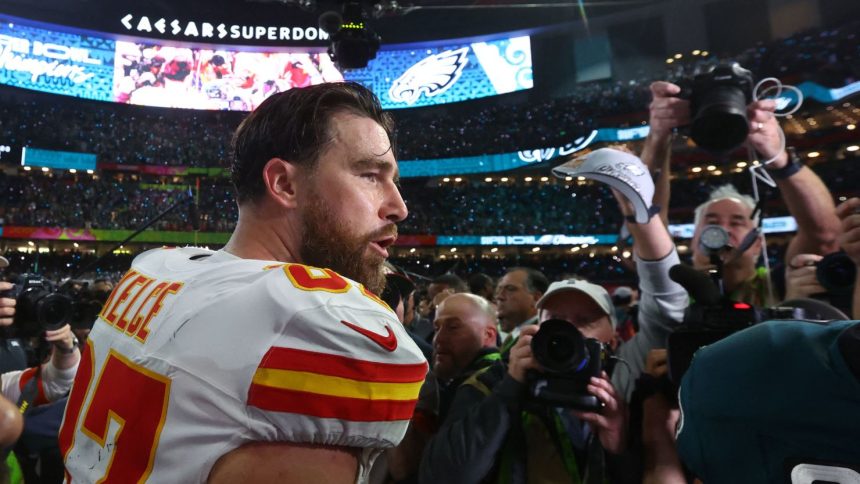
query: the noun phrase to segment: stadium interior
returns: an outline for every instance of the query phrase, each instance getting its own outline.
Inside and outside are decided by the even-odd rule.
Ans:
[[[502,83],[480,78],[453,97],[423,95],[429,105],[403,103],[394,110],[403,193],[412,214],[400,227],[401,237],[392,251],[395,262],[425,277],[490,265],[485,270],[495,277],[507,266],[534,260],[560,274],[584,267],[600,282],[633,280],[623,261],[630,252],[615,242],[546,243],[546,235],[617,235],[622,222],[608,189],[589,180],[552,177],[550,168],[573,156],[620,142],[637,153],[647,124],[650,81],[662,79],[680,81],[721,62],[736,61],[752,71],[756,79],[775,76],[788,85],[811,84],[828,94],[844,87],[837,97],[806,96],[800,109],[782,122],[788,143],[826,181],[834,196],[842,200],[858,193],[854,185],[860,109],[856,104],[858,42],[855,1],[648,1],[603,2],[580,9],[561,2],[543,2],[535,8],[521,2],[440,2],[367,2],[364,19],[383,41],[380,50],[428,48],[427,52],[479,40],[529,35],[530,49],[522,88],[500,93],[479,84]],[[244,116],[248,105],[213,108],[214,88],[200,95],[200,109],[144,106],[152,99],[141,97],[135,103],[120,89],[122,73],[141,68],[119,53],[107,70],[104,97],[55,87],[64,83],[22,82],[20,73],[5,73],[0,91],[0,134],[2,249],[15,272],[44,271],[66,278],[87,260],[106,251],[192,190],[195,222],[185,203],[119,249],[86,278],[107,271],[114,277],[130,256],[153,246],[195,243],[217,248],[225,242],[237,215],[228,177],[230,135]],[[109,40],[134,36],[145,58],[160,41],[177,46],[174,59],[155,58],[153,71],[193,61],[188,74],[198,91],[205,91],[204,49],[218,43],[192,34],[222,18],[243,26],[274,18],[285,25],[315,25],[318,14],[347,7],[334,2],[153,2],[151,14],[119,2],[31,2],[6,0],[3,5],[7,49],[11,50],[14,19],[40,27],[47,37],[83,30]],[[670,223],[685,223],[712,185],[732,182],[749,191],[748,153],[741,149],[719,156],[702,151],[683,132],[674,142]],[[252,41],[227,34],[220,47],[226,52],[234,43],[259,52],[321,52],[328,42],[272,40],[266,35]],[[50,151],[72,152],[88,160],[77,168],[52,164]],[[504,154],[520,154],[512,169],[487,170],[483,161]],[[765,217],[788,215],[777,195],[765,189]],[[274,83],[244,67],[246,91],[261,91]],[[22,161],[36,150],[48,150],[46,163]],[[593,131],[618,130],[619,134],[582,143]],[[787,234],[775,233],[768,238],[777,253]],[[159,20],[179,19],[176,28],[157,29]],[[356,79],[375,77],[373,60]],[[381,65],[388,77],[400,64]],[[701,29],[679,22],[687,14]],[[690,241],[677,239],[683,256]],[[86,12],[93,8],[105,13],[94,18]]]

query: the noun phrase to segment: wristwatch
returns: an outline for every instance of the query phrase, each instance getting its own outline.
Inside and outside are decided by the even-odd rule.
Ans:
[[[766,169],[772,178],[779,180],[782,179],[786,179],[792,176],[801,170],[804,165],[802,163],[794,148],[789,146],[786,150],[788,157],[788,163],[782,168],[772,170]]]
[[[72,346],[69,348],[64,348],[56,344],[54,345],[56,350],[63,354],[71,354],[75,352],[79,347],[79,341],[76,336],[73,339]]]

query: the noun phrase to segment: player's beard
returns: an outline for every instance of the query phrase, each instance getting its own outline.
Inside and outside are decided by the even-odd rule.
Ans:
[[[314,191],[309,198],[307,208],[304,213],[304,234],[299,252],[303,264],[330,269],[344,276],[359,282],[376,295],[381,294],[385,286],[386,280],[383,268],[385,258],[375,252],[368,253],[368,247],[371,242],[392,235],[396,237],[397,231],[395,224],[364,235],[355,234],[349,228],[350,224],[335,214],[329,205]]]

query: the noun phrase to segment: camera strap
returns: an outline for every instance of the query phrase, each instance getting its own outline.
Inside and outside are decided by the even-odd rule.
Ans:
[[[605,455],[604,450],[595,432],[592,432],[587,447],[587,465],[583,482],[585,484],[603,484],[604,480],[605,462]]]
[[[17,405],[23,417],[25,416],[33,406],[33,402],[38,398],[38,388],[41,377],[41,365],[36,367],[33,377],[25,384],[17,401]]]

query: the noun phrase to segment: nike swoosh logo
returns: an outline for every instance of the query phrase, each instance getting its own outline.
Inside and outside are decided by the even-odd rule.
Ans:
[[[341,320],[341,323],[368,338],[382,348],[392,353],[397,347],[397,340],[390,326],[386,323],[385,328],[388,335],[381,335],[369,330],[344,320]]]

